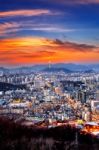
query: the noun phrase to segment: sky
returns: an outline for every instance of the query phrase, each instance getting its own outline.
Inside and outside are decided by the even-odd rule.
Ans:
[[[99,63],[99,0],[0,0],[0,66],[17,66],[24,65],[43,64],[51,62],[54,63]]]

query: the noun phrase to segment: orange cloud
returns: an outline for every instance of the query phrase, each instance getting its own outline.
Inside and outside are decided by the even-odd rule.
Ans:
[[[0,64],[6,65],[10,64],[9,65],[27,64],[42,63],[48,63],[50,59],[52,63],[63,62],[99,62],[99,58],[98,56],[99,52],[99,48],[93,45],[81,44],[79,44],[71,42],[64,42],[57,39],[55,40],[43,38],[35,37],[24,37],[26,38],[22,38],[6,39],[0,40]]]
[[[44,9],[35,9],[31,10],[20,10],[6,11],[1,12],[3,11],[0,12],[0,17],[12,17],[15,16],[13,17],[18,16],[34,16],[47,15],[52,15],[52,12],[50,10]]]

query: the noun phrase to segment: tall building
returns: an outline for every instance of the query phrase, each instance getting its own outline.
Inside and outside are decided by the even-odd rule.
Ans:
[[[78,94],[78,100],[82,102],[80,103],[86,103],[86,91],[79,91]]]

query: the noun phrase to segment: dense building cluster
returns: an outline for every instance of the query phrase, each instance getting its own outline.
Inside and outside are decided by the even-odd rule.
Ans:
[[[71,121],[76,122],[77,125],[77,120],[81,120],[86,122],[90,121],[94,121],[99,124],[99,73],[72,73],[56,72],[58,73],[52,72],[38,72],[40,73],[22,74],[2,74],[1,72],[0,79],[0,115],[2,116],[6,116],[14,119],[15,122],[21,122],[21,124],[28,125],[36,124],[40,125],[50,127],[56,126],[60,124],[59,121],[62,122],[62,121],[66,122],[67,120],[72,125]],[[80,124],[83,122],[79,121],[78,122],[82,122]]]

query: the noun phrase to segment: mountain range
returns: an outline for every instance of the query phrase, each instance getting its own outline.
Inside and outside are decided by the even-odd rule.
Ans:
[[[18,74],[22,73],[26,73],[39,72],[58,72],[62,71],[67,73],[76,72],[84,72],[88,73],[93,72],[99,72],[99,64],[80,64],[66,63],[68,64],[64,63],[60,63],[56,64],[50,64],[50,67],[49,64],[43,64],[30,66],[26,66],[15,68],[10,68],[0,67],[0,72],[6,73],[10,73],[14,74],[15,73],[20,73]]]

